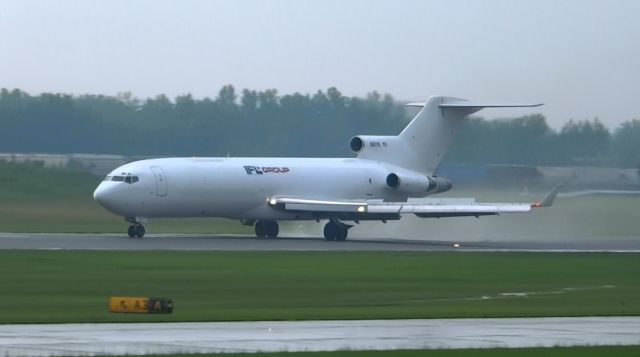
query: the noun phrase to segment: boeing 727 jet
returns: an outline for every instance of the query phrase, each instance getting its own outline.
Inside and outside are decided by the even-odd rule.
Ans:
[[[112,171],[97,188],[94,193],[95,200],[108,210],[130,222],[127,233],[131,237],[143,237],[145,233],[144,223],[150,218],[169,217],[223,217],[241,220],[245,224],[254,225],[257,237],[276,238],[279,232],[278,220],[326,220],[324,235],[326,240],[345,240],[352,225],[344,222],[399,220],[402,214],[414,214],[421,218],[478,216],[530,212],[532,208],[550,206],[559,188],[555,187],[542,202],[531,204],[496,203],[488,204],[477,203],[459,204],[407,202],[409,198],[419,198],[448,191],[453,186],[448,179],[434,175],[437,167],[467,115],[489,107],[535,107],[542,104],[481,104],[454,97],[433,96],[425,103],[408,103],[422,108],[398,136],[354,136],[349,143],[351,150],[356,154],[356,158],[169,158],[142,160],[126,164]]]

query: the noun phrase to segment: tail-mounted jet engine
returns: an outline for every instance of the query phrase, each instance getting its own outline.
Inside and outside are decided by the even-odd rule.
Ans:
[[[434,194],[448,191],[453,187],[450,181],[444,178],[438,177],[428,177],[417,174],[397,173],[391,173],[387,175],[385,182],[388,188],[407,194]]]
[[[391,136],[377,136],[361,135],[352,137],[349,143],[350,149],[354,152],[358,154],[362,154],[369,151],[374,153],[379,151],[388,149],[392,145],[396,144],[397,140],[397,137]]]

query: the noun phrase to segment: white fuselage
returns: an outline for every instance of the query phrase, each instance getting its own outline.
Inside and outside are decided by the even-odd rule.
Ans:
[[[285,212],[268,205],[269,198],[282,197],[328,200],[371,199],[390,201],[404,201],[408,196],[390,189],[384,182],[388,173],[407,171],[393,165],[365,159],[346,158],[167,158],[137,161],[122,166],[114,170],[108,177],[119,176],[136,176],[138,181],[131,183],[120,181],[103,181],[94,193],[95,199],[106,208],[117,215],[134,218],[175,217],[222,217],[253,220],[262,219],[282,220],[315,219],[311,214]]]
[[[530,212],[532,205],[511,205],[406,204],[407,199],[448,191],[452,186],[448,180],[434,175],[441,160],[467,115],[486,107],[538,106],[532,105],[479,104],[453,97],[433,96],[425,103],[411,103],[422,108],[398,136],[379,136],[361,135],[351,138],[349,146],[357,158],[174,158],[143,160],[121,166],[108,175],[94,193],[95,200],[112,212],[125,218],[131,224],[127,231],[129,236],[142,238],[145,234],[143,223],[146,218],[167,217],[223,217],[246,220],[245,224],[254,224],[256,236],[275,238],[279,234],[278,220],[312,220],[328,219],[323,231],[326,240],[345,240],[351,226],[340,221],[380,220],[399,219],[401,214],[410,213],[424,218],[493,215],[506,212]],[[549,206],[558,188],[536,207]]]

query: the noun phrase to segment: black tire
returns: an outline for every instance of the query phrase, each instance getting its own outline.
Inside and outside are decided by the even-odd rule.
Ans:
[[[275,221],[268,221],[266,225],[266,233],[267,237],[273,239],[277,238],[279,231],[279,226],[277,222]]]
[[[333,241],[335,240],[337,235],[336,232],[337,228],[335,224],[331,222],[328,222],[324,227],[323,234],[324,232],[324,237],[326,241]]]
[[[335,228],[337,228],[336,233],[335,239],[338,241],[344,241],[347,239],[348,233],[348,226],[344,225],[340,225]]]
[[[267,235],[267,229],[266,225],[264,221],[257,221],[254,227],[256,236],[259,238],[265,238]]]
[[[141,238],[143,238],[146,232],[145,228],[141,225],[137,225],[137,227],[135,229],[136,237]]]
[[[134,238],[136,235],[136,227],[134,225],[130,225],[128,228],[128,235],[130,238]]]

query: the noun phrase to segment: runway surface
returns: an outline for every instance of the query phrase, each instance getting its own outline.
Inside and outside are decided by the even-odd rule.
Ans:
[[[472,319],[393,320],[265,322],[167,323],[19,325],[0,325],[0,356],[85,356],[99,354],[143,354],[293,351],[378,350],[409,349],[451,349],[455,348],[538,347],[592,345],[640,345],[640,317],[585,317],[581,318],[528,318]]]
[[[22,249],[73,250],[172,250],[269,251],[273,250],[298,251],[453,251],[457,250],[468,251],[547,251],[551,252],[586,251],[640,252],[640,237],[602,237],[598,239],[581,240],[577,238],[571,241],[560,239],[556,242],[537,242],[533,239],[529,242],[479,242],[395,239],[351,239],[344,242],[329,242],[317,237],[290,237],[274,239],[259,239],[253,236],[231,235],[187,235],[167,234],[149,235],[142,239],[132,238],[115,234],[54,234],[50,233],[34,234],[0,233],[0,250]]]

